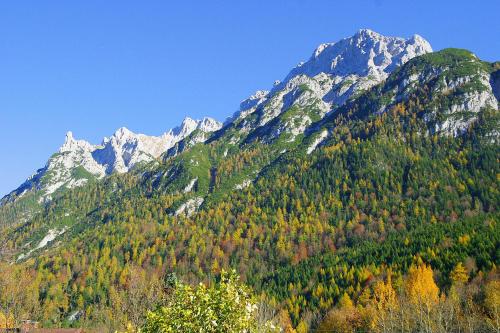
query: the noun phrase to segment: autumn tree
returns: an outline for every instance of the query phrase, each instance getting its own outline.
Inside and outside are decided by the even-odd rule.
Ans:
[[[389,274],[386,281],[381,280],[376,282],[373,287],[373,304],[375,308],[375,315],[373,319],[375,328],[383,332],[390,332],[394,330],[399,326],[397,318],[398,305],[398,297],[396,292],[392,285],[391,275]]]
[[[450,278],[453,284],[454,283],[463,284],[467,282],[468,280],[468,273],[466,269],[460,261],[454,268],[450,274]]]
[[[418,305],[423,305],[430,310],[434,304],[436,304],[439,298],[439,289],[434,280],[432,268],[428,265],[424,264],[416,265],[412,265],[409,270],[405,283],[405,291],[411,303]]]
[[[500,332],[500,280],[492,280],[485,285],[484,289],[484,293],[485,297],[484,300],[484,304],[489,315],[487,319],[488,325],[496,332]]]

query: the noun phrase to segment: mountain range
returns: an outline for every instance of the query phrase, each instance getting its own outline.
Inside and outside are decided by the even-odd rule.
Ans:
[[[180,126],[170,130],[157,137],[134,133],[124,127],[120,128],[109,138],[105,137],[100,145],[93,145],[84,140],[76,140],[71,132],[67,132],[64,143],[55,154],[51,156],[46,165],[31,176],[18,188],[3,198],[2,202],[14,201],[28,192],[35,192],[40,195],[39,202],[41,203],[51,199],[51,195],[56,191],[81,186],[93,179],[100,179],[105,176],[114,173],[122,173],[127,172],[137,164],[151,162],[167,151],[177,143],[196,131],[196,141],[204,142],[204,136],[221,128],[222,124],[211,118],[205,118],[201,120],[196,120],[186,117]]]
[[[289,73],[283,81],[276,81],[271,91],[258,91],[253,95],[241,102],[239,110],[225,122],[226,127],[238,124],[244,134],[257,130],[295,106],[302,107],[314,104],[315,109],[311,115],[295,115],[266,134],[269,140],[279,136],[283,132],[295,136],[304,132],[309,125],[346,102],[353,94],[369,88],[386,79],[390,72],[412,58],[432,51],[430,44],[420,36],[416,35],[409,39],[386,37],[367,29],[362,29],[354,36],[335,43],[322,44],[314,51],[309,61],[301,63]],[[125,128],[120,128],[109,138],[105,137],[100,145],[93,145],[83,140],[75,140],[71,131],[67,133],[64,144],[60,148],[48,161],[46,165],[31,176],[18,188],[2,199],[2,202],[12,201],[33,190],[40,193],[40,202],[50,200],[53,193],[62,188],[70,188],[84,184],[89,180],[95,178],[99,179],[114,172],[121,173],[127,172],[137,164],[143,162],[150,162],[159,157],[196,130],[197,138],[191,139],[193,143],[204,142],[209,134],[220,129],[223,125],[210,117],[197,121],[187,117],[180,126],[166,132],[158,137],[136,134]],[[241,139],[235,136],[234,140]]]
[[[443,287],[449,282],[446,276],[457,262],[473,257],[475,265],[472,275],[499,265],[497,252],[499,236],[497,207],[500,200],[499,135],[500,63],[487,63],[468,50],[449,48],[434,53],[429,43],[417,34],[410,38],[388,37],[364,28],[348,38],[318,46],[309,59],[293,68],[282,81],[276,81],[269,90],[260,90],[241,102],[238,110],[222,123],[208,117],[198,121],[187,117],[180,126],[157,137],[137,134],[122,127],[99,145],[75,139],[69,131],[62,146],[34,175],[0,201],[1,258],[17,265],[27,265],[42,273],[47,289],[57,286],[69,294],[66,307],[51,314],[62,320],[74,311],[102,303],[134,265],[150,271],[174,271],[188,281],[208,280],[223,267],[234,267],[250,285],[290,312],[294,326],[315,311],[325,311],[345,294],[358,301],[366,285],[390,271],[402,275],[416,258],[425,258],[441,273]],[[46,293],[40,296],[42,303],[57,299]],[[467,232],[471,243],[454,241]],[[71,258],[77,251],[82,258]]]

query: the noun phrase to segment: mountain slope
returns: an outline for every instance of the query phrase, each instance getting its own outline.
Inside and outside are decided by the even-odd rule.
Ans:
[[[186,117],[180,126],[166,132],[162,135],[157,137],[134,133],[124,127],[119,129],[109,138],[104,138],[102,145],[93,145],[84,140],[75,140],[71,131],[67,133],[64,144],[60,147],[58,152],[51,156],[46,165],[25,181],[20,187],[1,199],[0,207],[4,206],[4,210],[16,210],[9,207],[5,208],[8,204],[25,207],[25,203],[16,202],[28,196],[30,203],[30,208],[20,214],[5,219],[2,224],[14,223],[16,219],[22,220],[23,216],[30,215],[39,208],[37,204],[33,203],[33,198],[37,200],[39,205],[51,201],[54,193],[60,193],[65,190],[84,185],[90,181],[94,181],[114,173],[126,173],[138,165],[153,161],[177,143],[195,132],[202,136],[219,129],[223,125],[209,117],[201,120],[194,120]],[[204,137],[200,137],[199,142],[204,141]]]
[[[264,132],[267,140],[271,141],[286,133],[287,140],[293,141],[296,136],[304,132],[305,128],[315,121],[343,104],[352,96],[375,85],[383,80],[398,66],[403,64],[412,58],[433,51],[428,42],[418,35],[406,40],[402,38],[384,36],[365,28],[353,36],[334,43],[320,45],[307,62],[300,64],[290,72],[282,82],[276,83],[270,92],[260,91],[242,102],[239,110],[231,119],[231,125],[239,129],[238,133],[232,137],[232,141],[240,139],[246,134],[255,137],[251,132],[255,131]],[[280,125],[270,124],[274,120]]]
[[[294,68],[282,82],[276,84],[270,92],[260,91],[241,103],[239,111],[227,121],[224,128],[210,138],[210,133],[220,129],[221,125],[210,117],[198,122],[187,118],[180,127],[169,131],[159,137],[154,137],[133,133],[125,128],[118,129],[111,138],[105,138],[100,146],[90,144],[82,140],[75,140],[69,132],[65,143],[46,165],[19,187],[0,201],[0,206],[29,194],[27,201],[43,203],[51,200],[54,192],[82,185],[116,172],[122,173],[127,172],[137,164],[152,161],[164,153],[165,158],[170,158],[198,143],[215,139],[238,145],[261,139],[268,143],[277,142],[268,154],[276,156],[299,143],[306,128],[340,106],[351,96],[380,82],[393,70],[413,57],[433,51],[428,42],[416,35],[409,39],[384,36],[364,28],[353,36],[334,43],[320,45],[308,61]],[[30,209],[24,211],[15,207],[3,210],[22,211],[9,217],[10,223],[25,218],[38,208],[36,204],[30,204]],[[252,177],[251,173],[257,172],[273,159],[268,159],[240,177],[239,181],[248,183]],[[18,203],[17,206],[25,207],[27,203]],[[230,186],[241,186],[234,183]]]
[[[411,264],[420,260],[433,264],[440,287],[449,288],[449,273],[459,262],[471,263],[470,278],[482,277],[500,264],[497,251],[500,243],[498,205],[500,201],[498,124],[498,64],[485,63],[466,50],[451,49],[425,54],[429,50],[418,37],[409,40],[387,39],[368,31],[363,31],[341,42],[363,50],[365,46],[379,50],[387,57],[370,87],[363,88],[362,77],[375,70],[353,71],[358,77],[355,92],[337,105],[331,104],[309,87],[299,85],[291,95],[278,88],[269,94],[259,93],[242,103],[241,112],[212,134],[192,131],[152,162],[139,164],[125,173],[115,173],[82,187],[69,189],[48,203],[43,210],[17,226],[5,229],[1,237],[4,259],[35,270],[42,291],[39,295],[44,312],[40,319],[60,321],[74,311],[84,311],[86,320],[98,322],[100,311],[118,312],[115,301],[118,294],[127,292],[134,269],[144,269],[148,276],[165,272],[175,272],[187,282],[210,280],[223,268],[234,267],[250,285],[267,296],[270,303],[288,311],[294,324],[310,321],[311,313],[325,314],[345,294],[355,301],[361,301],[376,280],[390,274],[399,280]],[[385,55],[391,43],[407,50],[413,48],[421,54],[409,60],[403,55]],[[334,44],[318,53],[338,56]],[[340,72],[322,72],[325,76],[345,75]],[[303,65],[311,73],[321,66]],[[348,60],[355,64],[372,62],[362,57],[361,61]]]

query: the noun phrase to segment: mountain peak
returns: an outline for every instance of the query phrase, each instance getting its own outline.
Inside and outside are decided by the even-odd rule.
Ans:
[[[189,128],[194,127],[197,125],[198,121],[189,117],[185,117],[182,122],[181,125],[181,127],[185,127]]]
[[[417,34],[414,34],[409,40],[411,45],[414,45],[414,48],[419,50],[417,51],[420,53],[429,53],[433,52],[432,46],[430,44],[426,39],[421,36]]]
[[[185,117],[182,122],[180,126],[176,127],[173,131],[174,136],[177,136],[184,137],[188,135],[193,131],[195,130],[198,125],[197,121],[189,117]]]
[[[309,60],[293,69],[284,81],[286,82],[298,75],[305,75],[312,77],[322,73],[338,76],[344,76],[353,74],[362,75],[366,75],[371,72],[382,75],[391,71],[397,66],[401,65],[406,61],[416,56],[427,53],[432,52],[431,46],[425,39],[418,35],[415,35],[408,39],[397,37],[391,37],[382,35],[369,29],[361,29],[352,37],[346,38],[334,43],[325,43],[318,46]]]
[[[60,153],[73,151],[80,150],[90,150],[92,149],[92,145],[86,141],[84,140],[76,140],[73,135],[72,131],[68,131],[65,136],[65,140],[63,145],[60,147],[59,151]]]
[[[200,130],[207,133],[215,131],[221,128],[222,124],[214,119],[209,117],[205,117],[198,123],[197,128]]]
[[[357,32],[354,36],[357,37],[373,38],[382,37],[382,35],[370,29],[365,28],[363,29],[359,29]]]
[[[134,133],[127,128],[125,127],[120,127],[120,128],[116,130],[113,136],[116,138],[127,138],[135,135],[135,133]]]
[[[247,130],[264,125],[287,110],[294,105],[303,107],[313,100],[317,101],[318,116],[322,117],[329,112],[343,104],[356,93],[370,88],[386,79],[395,68],[402,65],[412,58],[431,52],[432,48],[426,40],[417,35],[407,38],[385,36],[370,29],[361,29],[352,36],[332,43],[321,43],[306,62],[301,62],[291,70],[284,80],[275,82],[270,92],[260,91],[241,102],[239,109],[225,123],[246,118],[250,114],[257,112],[257,116],[247,120],[240,125]],[[294,133],[303,132],[305,124],[293,130]],[[312,120],[305,116],[302,121],[308,123]],[[296,125],[290,124],[285,126],[290,130]],[[278,129],[275,133],[282,133],[282,129]]]
[[[344,41],[356,48],[361,48],[365,45],[361,44],[367,40],[375,42],[381,40],[385,38],[393,38],[403,40],[402,38],[392,37],[387,37],[381,34],[369,29],[360,29],[352,36],[333,43],[323,43],[318,46],[315,50],[312,56],[309,61],[312,59],[318,58],[325,50],[330,48]],[[298,67],[303,66],[307,62],[301,62]]]
[[[59,150],[60,152],[71,151],[75,145],[75,140],[71,131],[68,131],[65,136],[65,140],[63,144],[60,148]]]
[[[196,120],[189,117],[185,117],[180,126],[176,127],[172,132],[175,137],[183,138],[187,136],[195,130],[198,129],[204,132],[212,132],[217,130],[221,128],[222,124],[214,119],[209,117],[205,117],[201,120]]]

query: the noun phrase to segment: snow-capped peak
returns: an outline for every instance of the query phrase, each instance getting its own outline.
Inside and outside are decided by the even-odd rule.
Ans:
[[[142,134],[137,134],[124,127],[118,129],[109,140],[103,142],[103,147],[96,149],[93,153],[94,158],[102,165],[105,165],[107,173],[118,172],[120,173],[127,172],[138,163],[150,161],[158,157],[197,129],[207,133],[219,129],[222,124],[210,118],[205,118],[202,120],[195,120],[187,116],[182,122],[180,126],[166,132],[160,136],[150,136]]]
[[[201,120],[195,120],[189,117],[185,117],[181,124],[181,125],[169,132],[165,133],[165,135],[170,135],[180,139],[175,142],[177,142],[181,140],[190,134],[197,129],[203,132],[208,133],[215,131],[221,128],[222,124],[214,119],[209,117],[205,117]]]
[[[384,37],[384,36],[370,29],[364,28],[363,29],[359,29],[354,36],[354,37],[359,38],[379,38]]]
[[[114,134],[113,137],[120,139],[124,139],[126,138],[135,136],[135,133],[134,133],[125,127],[120,127],[122,128],[117,129]]]
[[[174,129],[173,132],[175,136],[177,136],[184,137],[188,135],[196,129],[198,125],[198,121],[195,120],[189,117],[185,117],[180,126]]]

